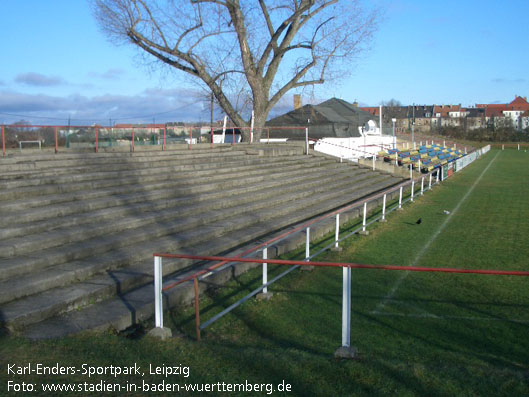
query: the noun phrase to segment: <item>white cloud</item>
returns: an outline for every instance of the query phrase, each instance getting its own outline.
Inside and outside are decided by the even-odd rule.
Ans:
[[[55,76],[46,76],[42,74],[33,72],[26,73],[20,74],[15,77],[15,82],[27,85],[34,86],[54,86],[66,84],[66,83],[61,77]]]
[[[5,120],[9,118],[16,119],[24,118],[35,124],[59,124],[63,123],[71,116],[71,121],[80,124],[107,123],[110,118],[115,122],[152,122],[154,117],[156,122],[175,121],[191,121],[200,119],[204,108],[197,98],[189,95],[189,90],[185,89],[181,90],[171,90],[171,96],[168,90],[160,91],[158,95],[153,95],[157,90],[148,90],[137,95],[116,95],[108,94],[91,97],[80,95],[71,95],[63,97],[38,94],[28,94],[10,91],[0,92],[0,117]]]
[[[28,94],[9,90],[0,91],[0,119],[6,124],[23,118],[34,124],[64,124],[70,119],[71,124],[86,125],[97,123],[107,125],[110,119],[115,123],[151,123],[153,119],[157,122],[182,121],[208,121],[210,116],[209,101],[203,92],[191,88],[184,87],[175,89],[149,88],[136,95],[123,95],[107,94],[90,97],[78,94],[74,94],[66,96],[57,96],[41,94]],[[293,109],[292,95],[287,95],[283,97],[272,111],[269,117],[274,117],[287,112]],[[224,113],[216,106],[214,119],[221,119]]]

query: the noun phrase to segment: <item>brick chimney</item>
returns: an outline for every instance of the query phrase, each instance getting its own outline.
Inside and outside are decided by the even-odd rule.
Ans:
[[[294,110],[301,108],[301,95],[297,94],[294,94],[293,98],[294,100]]]

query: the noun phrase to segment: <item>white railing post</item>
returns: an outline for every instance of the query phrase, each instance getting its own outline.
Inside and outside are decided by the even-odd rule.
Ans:
[[[309,147],[308,132],[308,128],[309,127],[305,128],[305,132],[306,146],[306,155],[309,155]]]
[[[432,173],[430,173],[429,176],[429,183],[428,188],[430,191],[432,184]]]
[[[386,205],[386,194],[384,194],[383,199],[382,213],[382,217],[381,219],[384,223],[385,219]]]
[[[373,171],[375,171],[376,163],[375,164],[376,160],[376,155],[374,154],[372,159],[372,163]]]
[[[413,174],[412,165],[410,162],[410,180],[414,179],[413,178]]]
[[[162,287],[163,283],[162,276],[162,257],[156,256],[154,258],[154,275],[155,311],[155,326],[158,328],[163,328],[163,306]]]
[[[336,220],[335,237],[335,249],[338,249],[339,247],[339,237],[340,219],[340,213],[336,214]]]
[[[440,168],[437,169],[436,178],[436,183],[439,183],[440,175]]]
[[[263,291],[262,289],[263,294],[267,294],[267,286],[266,286],[268,282],[267,275],[267,262],[263,263],[263,286],[264,284]],[[267,247],[263,249],[263,251],[262,256],[264,261],[265,260],[268,259],[267,256]]]
[[[366,220],[367,206],[367,202],[364,202],[363,213],[363,217],[362,232],[366,233]]]
[[[425,194],[424,193],[424,177],[422,177],[421,180],[421,195]]]
[[[403,188],[401,185],[399,195],[399,204],[398,208],[401,209],[402,207],[402,198],[403,192]]]
[[[306,261],[309,261],[310,253],[310,227],[307,227],[306,230],[306,246],[305,255]]]
[[[414,180],[412,180],[411,189],[411,199],[410,199],[412,203],[414,200]]]
[[[342,311],[342,346],[346,347],[350,347],[351,304],[351,268],[347,267],[343,267],[343,276]]]

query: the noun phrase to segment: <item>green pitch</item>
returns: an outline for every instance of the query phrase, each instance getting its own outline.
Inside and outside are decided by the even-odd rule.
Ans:
[[[250,300],[205,330],[201,344],[194,342],[194,315],[192,309],[166,316],[167,325],[184,333],[184,337],[161,342],[145,338],[133,339],[111,334],[88,334],[54,341],[32,342],[10,337],[0,338],[0,394],[7,389],[6,363],[40,362],[79,366],[86,362],[96,365],[130,365],[135,362],[145,368],[154,365],[184,364],[190,368],[190,377],[172,377],[168,380],[188,383],[245,382],[279,385],[284,381],[291,385],[291,393],[277,395],[317,396],[390,395],[430,396],[445,395],[521,396],[529,394],[529,278],[525,277],[362,270],[352,270],[352,320],[351,343],[360,353],[359,361],[337,360],[332,357],[341,340],[341,269],[320,269],[309,272],[295,271],[271,287],[274,297],[268,301]],[[513,150],[494,150],[398,212],[390,213],[387,224],[377,224],[370,228],[370,236],[355,236],[342,244],[343,252],[324,254],[316,260],[419,266],[514,270],[529,270],[529,153]],[[262,275],[256,269],[201,300],[201,314],[204,321],[258,286]],[[86,377],[75,375],[61,378],[29,376],[26,380],[36,382],[84,382]],[[154,374],[141,378],[131,376],[120,380],[161,382]],[[259,393],[224,393],[219,395],[267,395],[266,390]],[[96,380],[113,381],[111,376],[100,376]],[[270,278],[281,269],[271,267]]]

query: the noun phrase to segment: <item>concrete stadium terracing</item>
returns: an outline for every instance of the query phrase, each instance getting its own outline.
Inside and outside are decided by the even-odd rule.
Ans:
[[[118,150],[94,153],[64,151],[58,154],[34,152],[27,155],[12,155],[0,160],[0,327],[32,338],[55,337],[90,329],[124,329],[153,315],[153,252],[178,252],[204,255],[233,254],[281,230],[399,183],[400,178],[314,153],[304,156],[302,144],[232,146],[194,146],[192,151],[181,145],[170,146],[165,152],[153,147],[140,148],[133,153]],[[194,271],[197,265],[181,260],[164,262],[164,279],[183,277]],[[167,293],[165,298],[168,305],[186,304],[192,298],[192,283],[185,283]],[[250,267],[239,265],[216,275],[211,282],[220,283]],[[314,239],[333,228],[331,221],[310,234]],[[299,241],[294,240],[276,248],[275,254],[294,247]],[[356,209],[342,217],[342,223],[359,214]]]

